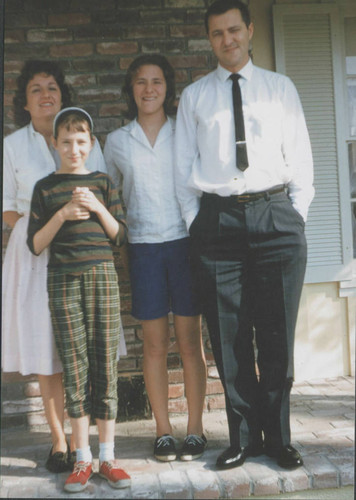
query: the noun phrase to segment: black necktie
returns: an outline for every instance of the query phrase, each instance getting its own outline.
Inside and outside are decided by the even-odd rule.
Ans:
[[[243,117],[242,102],[240,86],[238,81],[241,76],[238,74],[231,74],[230,77],[233,83],[232,88],[233,102],[234,114],[235,128],[236,150],[236,164],[238,168],[242,171],[246,170],[248,166],[248,162],[246,145],[245,134],[244,121]]]

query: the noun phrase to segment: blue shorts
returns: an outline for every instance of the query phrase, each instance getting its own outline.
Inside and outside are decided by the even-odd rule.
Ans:
[[[176,315],[187,316],[194,316],[200,314],[199,303],[195,287],[193,288],[190,258],[190,238],[184,238],[177,240],[162,243],[136,244],[129,244],[130,268],[132,295],[132,315],[136,318],[142,320],[149,320],[164,317],[171,311]]]

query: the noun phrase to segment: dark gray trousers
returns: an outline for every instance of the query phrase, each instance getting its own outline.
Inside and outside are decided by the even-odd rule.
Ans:
[[[192,262],[202,302],[202,310],[207,322],[213,352],[220,377],[224,387],[231,446],[260,445],[263,438],[267,445],[275,447],[290,445],[290,420],[289,416],[290,396],[293,379],[293,356],[295,329],[305,270],[307,253],[303,219],[293,207],[286,193],[282,192],[275,194],[266,194],[258,200],[239,204],[236,198],[203,194],[200,210],[190,229],[192,244]],[[254,340],[257,347],[258,378],[256,374]]]

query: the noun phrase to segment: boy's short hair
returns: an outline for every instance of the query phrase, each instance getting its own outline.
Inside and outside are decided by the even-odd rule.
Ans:
[[[251,24],[251,19],[248,5],[244,1],[240,0],[216,0],[209,6],[206,12],[204,20],[205,24],[206,32],[209,33],[209,18],[213,15],[219,15],[223,14],[228,11],[234,9],[238,9],[241,13],[242,18],[247,27]]]
[[[93,121],[90,115],[84,109],[76,107],[68,107],[70,108],[65,108],[58,112],[54,119],[53,126],[53,135],[55,139],[57,139],[59,127],[65,127],[68,131],[72,126],[78,131],[85,131],[83,126],[83,122],[86,122],[91,136],[92,138],[93,132]]]

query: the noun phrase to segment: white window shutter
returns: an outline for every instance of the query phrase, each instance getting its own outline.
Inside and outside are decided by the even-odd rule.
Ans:
[[[306,229],[308,244],[308,263],[305,283],[311,283],[352,279],[352,238],[348,178],[348,172],[344,107],[344,81],[343,52],[339,30],[338,9],[330,5],[290,5],[275,5],[273,13],[274,23],[276,66],[277,71],[288,75],[297,87],[303,106],[312,144],[316,195],[310,207]]]

